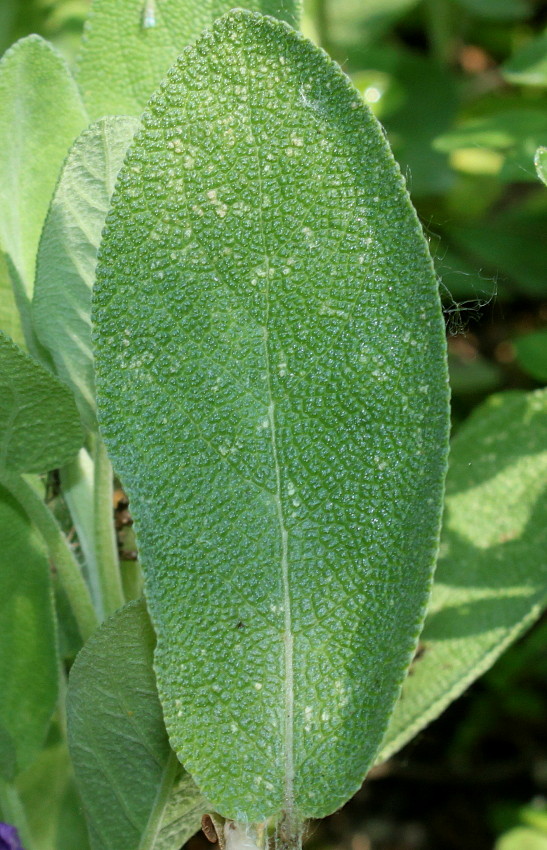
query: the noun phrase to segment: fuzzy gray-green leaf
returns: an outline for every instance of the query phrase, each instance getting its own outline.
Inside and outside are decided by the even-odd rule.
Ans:
[[[32,296],[36,255],[41,229],[62,163],[72,142],[88,121],[78,90],[65,62],[49,43],[34,35],[19,41],[5,54],[0,63],[0,149],[2,153],[0,168],[0,244],[9,257],[19,300],[23,304]]]
[[[512,392],[491,397],[465,424],[454,440],[447,482],[446,505],[440,554],[431,606],[421,638],[421,651],[404,686],[401,698],[394,713],[378,760],[383,760],[401,747],[494,663],[503,650],[537,618],[547,603],[547,498],[547,389],[527,394]]]
[[[44,226],[39,247],[33,305],[33,324],[40,342],[51,352],[58,374],[73,388],[83,420],[90,428],[96,427],[94,376],[91,335],[91,291],[95,277],[96,255],[112,191],[127,148],[138,126],[136,118],[111,117],[100,121],[85,130],[74,144],[64,164]]]
[[[144,603],[129,603],[102,625],[81,651],[71,671],[68,696],[69,742],[77,780],[87,814],[92,850],[136,850],[176,850],[199,829],[201,815],[206,811],[204,800],[170,748],[157,694],[152,662],[155,639]]]
[[[446,453],[448,411],[444,337],[435,277],[420,228],[381,130],[343,74],[321,51],[279,22],[241,11],[226,16],[182,55],[148,109],[121,172],[100,250],[95,311],[100,416],[116,469],[129,489],[146,579],[147,601],[158,637],[156,671],[168,732],[180,758],[219,813],[254,822],[288,809],[298,816],[321,816],[339,807],[358,787],[377,750],[420,629],[436,551]]]
[[[79,83],[92,118],[98,118],[109,114],[140,115],[151,95],[181,51],[198,37],[203,29],[234,6],[234,0],[93,0],[83,40],[77,71]],[[301,0],[242,0],[239,6],[283,19],[297,27],[301,9]]]
[[[62,465],[75,456],[83,442],[83,434],[77,409],[73,397],[68,388],[41,365],[17,346],[4,334],[0,331],[0,465],[10,470],[21,472],[44,472]]]

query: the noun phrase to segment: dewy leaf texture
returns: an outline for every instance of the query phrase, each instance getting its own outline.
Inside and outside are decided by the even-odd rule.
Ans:
[[[81,651],[71,671],[67,705],[70,747],[77,780],[85,804],[92,850],[178,850],[187,839],[198,830],[206,806],[195,785],[179,764],[169,745],[156,688],[152,660],[155,638],[144,604],[140,602],[127,605],[102,625]]]
[[[203,29],[234,6],[233,0],[93,0],[84,35],[77,68],[78,81],[92,118],[99,118],[109,114],[140,115],[153,92],[183,49],[197,38]],[[243,0],[239,5],[248,9],[277,17],[297,27],[301,10],[301,0]]]
[[[33,324],[40,342],[51,352],[58,374],[73,388],[83,420],[90,428],[96,428],[94,376],[91,335],[91,291],[95,277],[96,255],[112,191],[127,148],[138,126],[136,118],[112,117],[101,120],[84,131],[77,139],[65,161],[43,229],[38,252],[36,279],[33,301]]]
[[[72,394],[67,387],[40,364],[22,350],[0,331],[0,467],[19,472],[45,472],[62,465],[76,455],[83,441],[83,434],[79,417]]]
[[[430,608],[421,638],[421,650],[404,685],[401,698],[392,717],[379,759],[383,760],[400,748],[482,674],[517,636],[537,618],[547,603],[547,565],[545,557],[547,542],[547,389],[529,393],[509,392],[492,397],[467,420],[453,441],[446,491],[446,502],[440,554]]]
[[[236,820],[258,821],[287,809],[299,816],[321,816],[338,808],[357,788],[376,753],[421,627],[437,545],[448,427],[444,331],[433,270],[421,230],[381,130],[343,74],[321,51],[279,22],[238,10],[225,17],[181,56],[150,105],[120,174],[99,255],[95,310],[100,421],[117,471],[129,491],[146,579],[147,600],[158,638],[155,660],[159,691],[172,746],[217,811]]]

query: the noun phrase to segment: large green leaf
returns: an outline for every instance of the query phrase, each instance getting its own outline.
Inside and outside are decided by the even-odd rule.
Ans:
[[[547,389],[530,393],[510,392],[491,397],[463,426],[453,442],[447,483],[445,513],[440,555],[431,605],[422,636],[421,651],[405,683],[378,760],[383,760],[409,740],[486,670],[515,638],[537,618],[547,602]]]
[[[10,494],[0,484],[0,585],[2,589],[0,600],[0,677],[1,687],[0,710],[0,776],[11,781],[19,771],[30,763],[41,747],[55,706],[57,695],[57,662],[53,602],[47,556],[37,536],[23,511]]]
[[[339,807],[357,788],[378,747],[421,624],[436,549],[446,449],[447,391],[444,338],[435,278],[420,228],[380,127],[342,73],[321,51],[279,22],[238,10],[222,19],[184,54],[151,104],[122,169],[100,250],[96,304],[98,374],[102,424],[116,468],[129,490],[146,578],[147,596],[158,640],[155,662],[168,731],[179,756],[221,815],[253,821],[295,807],[299,815],[322,815]]]
[[[177,850],[199,828],[201,815],[206,811],[204,800],[170,748],[157,693],[152,663],[155,638],[144,603],[128,604],[104,624],[85,645],[71,671],[67,705],[71,754],[88,821],[92,850],[136,850]]]
[[[301,9],[301,0],[243,0],[238,5],[232,0],[93,0],[78,62],[78,79],[85,102],[93,119],[109,114],[140,115],[151,95],[181,51],[198,37],[202,30],[217,18],[237,5],[280,18],[297,27]]]
[[[76,86],[62,57],[46,42],[38,36],[29,36],[16,44],[5,54],[0,63],[0,190],[0,244],[9,257],[20,306],[24,310],[32,295],[36,254],[41,230],[62,162],[72,142],[88,121]]]
[[[90,325],[91,291],[95,277],[96,255],[112,191],[127,148],[138,126],[137,119],[113,117],[102,120],[85,130],[75,143],[66,160],[47,217],[39,246],[33,308],[34,327],[40,341],[51,353],[60,377],[73,388],[83,420],[90,427],[95,427],[95,404],[94,373]]]
[[[77,453],[84,440],[79,417],[73,398],[68,388],[36,361],[24,352],[0,331],[0,465],[12,471],[27,472],[44,472],[62,465]]]

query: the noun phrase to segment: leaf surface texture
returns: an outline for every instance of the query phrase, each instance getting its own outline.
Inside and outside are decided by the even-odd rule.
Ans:
[[[377,750],[421,625],[437,543],[447,435],[447,386],[443,330],[434,275],[420,228],[381,130],[341,72],[318,49],[279,22],[236,11],[222,19],[180,58],[151,104],[121,172],[100,250],[95,310],[99,399],[103,429],[116,467],[130,493],[146,577],[147,599],[158,638],[155,667],[171,743],[214,807],[223,815],[252,822],[293,808],[301,816],[321,816],[339,807],[358,787]]]

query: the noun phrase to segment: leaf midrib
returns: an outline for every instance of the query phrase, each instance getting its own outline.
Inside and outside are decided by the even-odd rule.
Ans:
[[[266,380],[266,388],[268,396],[268,418],[276,483],[275,502],[281,540],[281,551],[280,564],[282,580],[284,627],[283,635],[284,669],[284,801],[285,811],[292,812],[294,800],[294,643],[292,629],[292,617],[289,574],[288,535],[284,514],[281,489],[281,477],[275,416],[275,404],[272,387],[269,344],[270,286],[270,258],[267,246],[263,218],[263,208],[262,163],[253,123],[252,110],[249,106],[248,117],[251,137],[256,156],[259,200],[258,219],[260,235],[266,266],[265,309],[263,333]],[[246,61],[247,90],[251,91],[251,79],[249,66]]]

